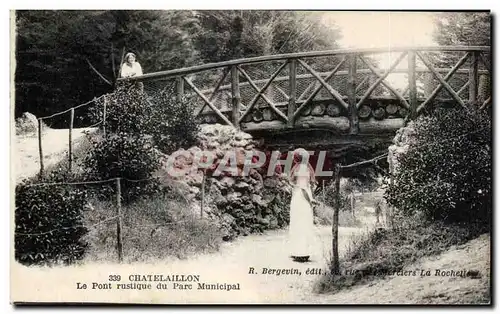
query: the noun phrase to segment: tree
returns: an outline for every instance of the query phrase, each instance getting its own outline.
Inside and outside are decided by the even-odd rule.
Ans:
[[[443,12],[434,15],[434,21],[436,25],[436,29],[434,34],[434,38],[439,45],[464,45],[487,46],[491,46],[491,15],[487,12]]]
[[[226,11],[198,11],[197,14],[203,31],[198,34],[197,43],[203,62],[216,62],[244,57],[249,57],[283,53],[318,50],[325,50],[337,48],[340,35],[339,29],[331,25],[325,25],[322,21],[321,17],[323,13],[292,11],[240,11],[228,10]]]
[[[16,41],[16,71],[15,75],[16,95],[16,116],[20,116],[24,111],[29,111],[38,116],[54,113],[82,103],[113,89],[124,53],[128,51],[136,52],[145,72],[149,72],[182,67],[196,64],[197,54],[191,38],[195,36],[198,26],[196,17],[189,11],[16,11],[17,36]],[[49,126],[67,125],[67,116],[60,116],[48,122]],[[75,121],[77,125],[86,121]]]

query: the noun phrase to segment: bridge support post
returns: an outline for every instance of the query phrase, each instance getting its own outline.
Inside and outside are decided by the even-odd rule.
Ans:
[[[417,97],[416,62],[416,56],[414,51],[408,51],[408,72],[409,90],[409,94],[410,116],[410,120],[414,120],[417,115],[418,101]]]
[[[350,124],[350,134],[359,134],[359,120],[356,103],[356,75],[357,67],[356,65],[357,55],[353,54],[348,57],[349,63],[348,76],[347,87],[348,105],[348,109]]]
[[[235,128],[239,129],[240,128],[240,124],[238,123],[239,119],[239,113],[241,105],[241,99],[239,81],[239,72],[237,66],[232,66],[231,69],[231,85],[232,107],[232,119],[231,119]]]
[[[479,52],[475,51],[471,54],[471,60],[469,72],[469,106],[474,108],[477,104],[478,94],[478,85],[479,77],[478,66]]]
[[[295,59],[291,59],[290,61],[289,59],[289,92],[288,111],[287,109],[288,117],[288,121],[287,126],[289,127],[293,127],[294,125],[294,115],[296,108],[296,61]]]

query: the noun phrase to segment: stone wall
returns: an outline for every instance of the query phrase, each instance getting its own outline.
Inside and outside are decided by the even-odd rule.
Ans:
[[[246,153],[258,148],[259,142],[254,140],[251,135],[225,125],[215,124],[213,125],[202,125],[195,146],[183,151],[183,156],[177,157],[174,164],[175,170],[182,170],[186,174],[178,177],[167,176],[167,180],[182,192],[192,205],[193,214],[211,219],[220,224],[224,239],[228,240],[238,235],[244,235],[269,229],[275,229],[288,225],[288,211],[291,188],[287,179],[282,175],[266,176],[267,168],[252,169],[247,176],[241,175]],[[214,167],[203,172],[194,157],[199,150],[212,151],[216,157],[214,165],[221,161],[225,154],[231,151],[235,153],[239,174],[227,173],[217,176],[213,174]],[[168,156],[165,156],[163,168],[161,172],[166,175],[167,160]],[[201,209],[202,187],[204,191],[203,212]]]
[[[397,131],[395,136],[393,140],[393,144],[388,148],[388,161],[390,170],[394,175],[398,171],[400,166],[398,161],[398,157],[402,154],[406,153],[408,149],[415,131],[413,122],[409,122],[406,127],[401,128]]]

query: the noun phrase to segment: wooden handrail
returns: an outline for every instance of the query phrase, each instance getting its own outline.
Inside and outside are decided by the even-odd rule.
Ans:
[[[343,49],[323,51],[316,51],[293,53],[274,55],[263,56],[225,61],[216,63],[211,63],[195,66],[144,74],[145,75],[126,78],[119,78],[118,81],[141,81],[149,79],[175,77],[175,76],[191,74],[208,70],[236,65],[251,64],[295,58],[304,58],[321,57],[350,54],[366,54],[385,53],[411,51],[457,52],[464,51],[490,52],[490,46],[428,46],[418,47],[412,46],[410,47],[398,47],[376,48],[350,49]]]

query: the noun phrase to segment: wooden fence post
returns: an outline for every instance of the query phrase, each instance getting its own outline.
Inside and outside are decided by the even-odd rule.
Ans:
[[[121,206],[121,185],[120,178],[116,178],[116,204],[117,224],[116,228],[117,232],[117,245],[118,261],[121,263],[123,260],[123,253],[122,232],[122,227]]]
[[[353,190],[350,195],[350,199],[351,211],[353,217],[355,217],[355,196]]]
[[[103,136],[106,137],[106,118],[107,105],[108,99],[107,95],[104,96],[103,111]]]
[[[40,169],[39,176],[41,177],[43,176],[44,166],[43,154],[42,143],[42,119],[38,119],[38,137],[39,153],[40,165]]]
[[[72,170],[72,153],[73,149],[72,140],[72,135],[74,120],[74,108],[71,108],[70,115],[70,121],[68,138],[69,144],[68,152],[69,156],[68,163],[69,171],[71,174]]]
[[[337,164],[335,167],[334,178],[334,206],[332,228],[332,256],[331,275],[337,275],[340,273],[339,264],[339,258],[338,235],[338,225],[340,201],[340,186],[341,164]]]
[[[176,82],[177,98],[177,102],[180,103],[181,103],[184,96],[184,80],[182,76],[180,76],[176,78]]]
[[[239,129],[240,128],[239,119],[241,103],[241,99],[239,81],[239,74],[238,67],[235,65],[231,67],[231,85],[232,107],[232,122],[235,128]]]
[[[294,123],[294,115],[296,108],[296,91],[297,93],[296,84],[296,60],[294,59],[290,59],[289,62],[289,88],[288,113],[288,125],[289,127],[293,127]]]
[[[205,171],[202,171],[203,175],[201,185],[201,199],[200,218],[203,218],[204,207],[205,199],[205,186],[206,178]]]

